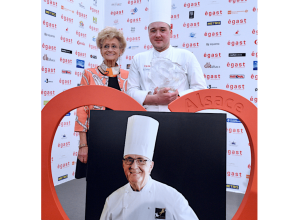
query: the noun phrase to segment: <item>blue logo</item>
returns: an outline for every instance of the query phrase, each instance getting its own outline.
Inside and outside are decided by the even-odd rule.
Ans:
[[[70,112],[65,115],[66,116],[70,116],[72,114]]]
[[[136,49],[140,46],[129,46],[128,49]]]
[[[227,118],[227,122],[232,123],[241,123],[241,121],[239,119]]]
[[[130,14],[134,15],[137,11],[138,13],[138,9],[136,7],[130,11],[133,12]]]
[[[209,21],[211,22],[207,22],[207,26],[220,25],[221,25],[221,21]]]
[[[94,35],[92,39],[95,43],[96,41],[96,37]]]
[[[177,7],[176,8],[175,4],[172,4],[172,9],[176,9]]]
[[[194,32],[190,33],[190,37],[195,38],[196,33],[192,33]]]
[[[85,65],[85,61],[83,60],[81,60],[77,59],[76,62],[76,68],[80,68],[84,69]]]
[[[253,61],[253,70],[258,70],[258,61]]]
[[[46,8],[45,10],[45,14],[52,15],[50,16],[56,17],[56,13],[48,10]]]

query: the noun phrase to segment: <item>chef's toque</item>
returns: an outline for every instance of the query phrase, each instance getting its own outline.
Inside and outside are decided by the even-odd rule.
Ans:
[[[149,3],[149,24],[153,23],[154,22],[164,22],[168,24],[169,25],[171,25],[171,0],[150,0]]]
[[[159,122],[151,117],[138,115],[134,115],[128,118],[126,134],[124,150],[124,155],[134,154],[144,156],[152,160],[153,156],[156,139],[157,134],[158,130]]]

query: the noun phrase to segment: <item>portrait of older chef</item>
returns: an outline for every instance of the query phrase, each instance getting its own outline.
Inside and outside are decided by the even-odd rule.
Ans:
[[[189,205],[184,196],[175,189],[167,185],[152,179],[150,175],[154,167],[153,156],[154,150],[159,124],[157,120],[147,116],[135,115],[128,118],[123,158],[122,164],[125,175],[129,182],[111,194],[106,200],[100,220],[139,220],[162,219],[189,220],[198,219],[195,213]]]
[[[171,26],[171,0],[154,0],[149,2],[149,16],[148,33],[150,41],[153,46],[153,50],[146,51],[135,55],[131,64],[128,79],[127,90],[127,94],[133,98],[146,108],[147,111],[169,112],[168,105],[178,97],[197,90],[206,89],[207,87],[201,67],[198,61],[193,53],[187,50],[173,47],[170,44],[170,38],[172,33]],[[166,58],[180,65],[184,68],[187,79],[179,89],[174,92],[169,92],[170,88],[163,88],[158,91],[156,87],[152,93],[149,88],[149,81],[147,77],[151,67],[151,62],[153,58]]]

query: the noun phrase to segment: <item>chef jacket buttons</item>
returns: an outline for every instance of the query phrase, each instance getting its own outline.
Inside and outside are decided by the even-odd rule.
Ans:
[[[150,209],[150,207],[147,208]]]

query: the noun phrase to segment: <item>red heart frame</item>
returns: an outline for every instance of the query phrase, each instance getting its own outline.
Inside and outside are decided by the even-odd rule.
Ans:
[[[115,89],[96,85],[91,85],[72,88],[63,92],[51,99],[41,112],[41,218],[44,219],[68,220],[69,219],[62,207],[55,191],[51,170],[51,152],[53,140],[57,129],[60,122],[65,115],[72,110],[81,106],[88,105],[96,105],[109,107],[114,110],[137,111],[146,111],[140,104],[129,96]],[[211,90],[202,90],[190,93],[176,100],[169,105],[169,109],[173,112],[195,112],[206,109],[220,109],[231,113],[241,120],[247,132],[250,143],[251,153],[251,168],[250,177],[247,189],[242,202],[232,220],[251,220],[257,219],[257,108],[249,101],[243,97],[231,92],[217,89]]]

